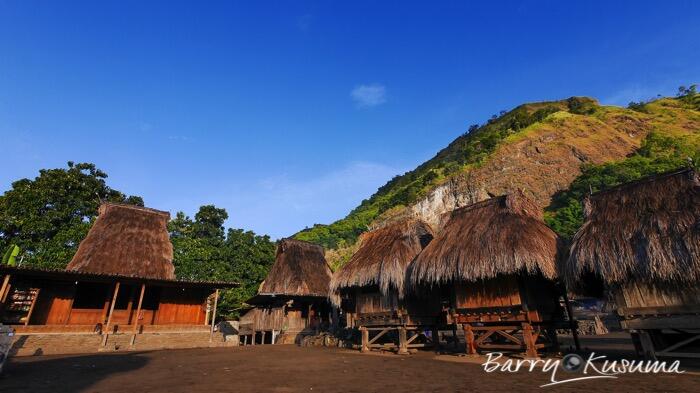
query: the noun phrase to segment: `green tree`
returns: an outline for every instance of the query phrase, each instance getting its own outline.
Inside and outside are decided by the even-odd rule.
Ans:
[[[77,249],[78,244],[84,239],[96,215],[101,200],[139,205],[144,206],[141,197],[129,196],[111,188],[105,182],[107,175],[93,164],[68,162],[67,168],[43,169],[35,179],[23,179],[13,182],[11,188],[0,197],[0,249],[4,250],[11,244],[17,245],[23,251],[19,257],[23,264],[43,267],[62,268],[69,262]]]
[[[582,224],[583,220],[582,200],[587,194],[652,175],[667,172],[700,163],[700,147],[685,138],[669,137],[650,133],[643,142],[641,147],[631,156],[623,160],[599,165],[586,165],[582,167],[582,173],[571,184],[568,189],[554,195],[552,203],[545,211],[545,220],[550,227],[566,240],[570,240]]]
[[[217,314],[224,318],[238,317],[243,302],[255,294],[258,287],[267,274],[275,256],[275,243],[267,236],[260,236],[251,231],[245,231],[241,229],[229,229],[225,234],[223,225],[228,216],[226,210],[210,205],[200,207],[193,220],[180,211],[169,223],[169,230],[174,249],[174,262],[177,277],[182,279],[201,280],[234,281],[240,283],[242,287],[222,291]]]

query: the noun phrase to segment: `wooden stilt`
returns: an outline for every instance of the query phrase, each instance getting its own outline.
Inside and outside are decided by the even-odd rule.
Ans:
[[[369,332],[365,327],[361,327],[360,329],[361,335],[361,352],[369,352]]]
[[[243,346],[246,346],[247,345],[247,341],[248,335],[243,335]]]
[[[526,356],[532,358],[537,358],[538,356],[535,340],[536,340],[534,335],[532,325],[528,323],[523,323],[523,333],[524,343],[526,347]]]
[[[576,320],[574,318],[573,310],[571,305],[567,294],[564,288],[563,295],[564,301],[568,316],[570,328],[572,333],[572,338],[573,338],[576,351],[580,351],[581,349],[578,333],[577,324]]]
[[[256,338],[257,332],[255,331],[254,330],[251,336],[251,345],[256,345]]]
[[[405,327],[401,327],[398,329],[399,337],[399,341],[398,354],[402,355],[404,354],[408,354],[407,339],[407,332]]]
[[[212,342],[213,340],[216,315],[216,310],[218,305],[219,289],[215,290],[214,302],[214,306],[212,311],[212,315],[210,333],[210,340],[208,341]]]
[[[644,330],[638,330],[637,332],[642,352],[642,356],[647,360],[656,360],[656,356],[654,347],[653,342],[650,335],[648,331]]]
[[[114,293],[112,299],[112,300],[107,318],[107,322],[103,334],[102,346],[106,346],[109,333],[110,329],[111,322],[116,301],[120,286],[120,282],[116,282]]]
[[[459,346],[459,341],[457,333],[457,326],[456,323],[453,327],[452,331],[453,333],[453,345],[455,350],[457,350]]]
[[[134,319],[133,326],[132,335],[131,339],[130,344],[132,347],[134,345],[136,336],[138,329],[139,319],[141,311],[142,303],[145,291],[145,284],[146,283],[142,284],[139,298],[136,311],[136,315]]]
[[[434,326],[431,332],[431,339],[433,344],[433,348],[435,352],[439,352],[440,341],[439,332],[438,328]]]
[[[466,323],[463,326],[465,336],[466,352],[469,355],[476,355],[477,351],[474,333],[470,324]]]

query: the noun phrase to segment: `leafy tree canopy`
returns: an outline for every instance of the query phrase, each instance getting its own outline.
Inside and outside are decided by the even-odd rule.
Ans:
[[[223,225],[228,216],[225,210],[211,205],[201,206],[193,221],[182,212],[177,213],[175,217],[169,224],[169,230],[174,248],[174,261],[177,277],[182,279],[236,281],[240,283],[241,287],[222,291],[218,312],[222,317],[231,318],[239,315],[244,301],[255,294],[259,285],[265,278],[274,260],[276,245],[267,235],[260,236],[251,231],[245,231],[241,229],[229,229],[225,234]]]
[[[138,205],[143,207],[143,199],[137,196],[128,196],[106,185],[107,174],[100,170],[93,164],[68,162],[67,168],[45,169],[34,179],[23,179],[13,182],[11,188],[0,197],[0,250],[6,250],[11,244],[16,245],[22,250],[17,259],[26,265],[33,265],[43,267],[64,268],[74,254],[80,241],[85,237],[100,205],[100,200]]]

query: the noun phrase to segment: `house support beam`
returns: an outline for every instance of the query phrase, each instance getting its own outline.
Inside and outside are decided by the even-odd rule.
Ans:
[[[402,326],[398,329],[399,341],[398,354],[401,355],[408,354],[408,346],[407,333],[406,328]]]
[[[134,345],[139,323],[142,304],[145,291],[145,284],[146,283],[142,284],[139,298],[133,325],[132,335],[131,339],[130,344],[132,347]]]
[[[216,316],[216,310],[218,305],[219,289],[215,289],[214,300],[214,306],[212,312],[211,324],[210,333],[210,340],[208,341],[212,342],[213,341],[214,331]]]
[[[107,318],[107,322],[104,330],[103,331],[103,335],[102,346],[106,346],[111,326],[111,323],[116,301],[120,287],[120,282],[116,282],[111,304],[109,308],[109,312]]]

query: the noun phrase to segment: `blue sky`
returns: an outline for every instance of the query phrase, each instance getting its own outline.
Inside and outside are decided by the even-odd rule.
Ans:
[[[600,2],[405,2],[219,2],[46,2],[0,0],[0,135],[4,149],[0,159],[0,192],[9,189],[13,180],[36,176],[41,168],[64,167],[67,161],[92,162],[109,174],[108,183],[117,190],[142,196],[150,207],[193,214],[200,205],[213,203],[229,211],[229,226],[250,229],[279,238],[316,223],[328,223],[342,216],[391,178],[428,159],[474,123],[483,122],[493,114],[525,102],[565,98],[576,94],[596,97],[604,103],[622,105],[659,94],[672,95],[680,84],[700,83],[700,2]]]

